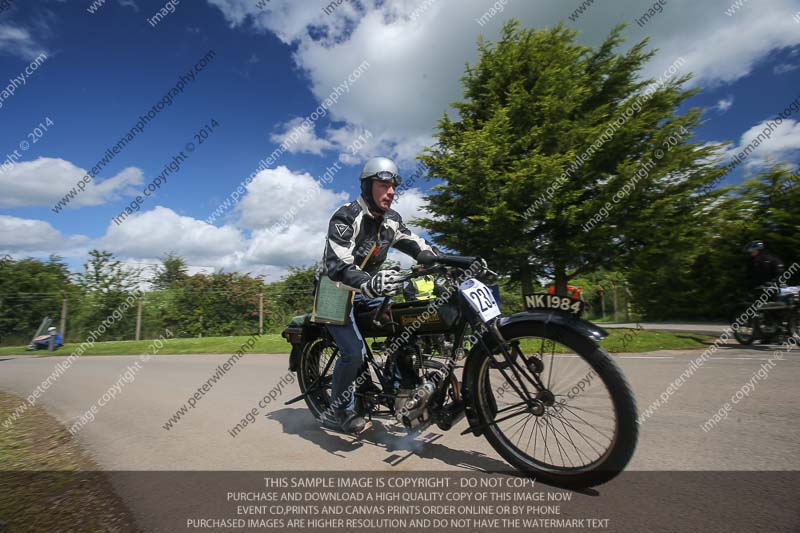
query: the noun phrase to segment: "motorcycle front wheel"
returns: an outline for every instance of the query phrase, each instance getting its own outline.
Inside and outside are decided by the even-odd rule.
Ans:
[[[610,355],[592,341],[562,327],[531,322],[509,325],[501,332],[509,344],[520,342],[513,366],[506,362],[498,347],[492,357],[484,351],[472,354],[479,358],[468,365],[471,407],[478,416],[484,435],[496,451],[516,469],[540,480],[562,486],[580,488],[600,485],[617,476],[630,461],[637,443],[638,431],[636,403],[629,385]],[[520,369],[529,369],[538,376],[544,389],[539,391]],[[523,390],[529,390],[534,400],[527,396]]]

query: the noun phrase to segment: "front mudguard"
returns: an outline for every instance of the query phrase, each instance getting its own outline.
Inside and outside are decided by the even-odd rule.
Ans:
[[[534,310],[516,313],[508,317],[502,317],[498,323],[501,333],[503,327],[521,322],[535,322],[558,325],[572,331],[577,334],[591,339],[598,342],[608,337],[608,332],[602,328],[590,322],[580,318],[570,313],[556,310],[545,310]]]
[[[523,323],[527,323],[547,326],[553,325],[585,338],[596,344],[607,337],[608,333],[601,327],[566,312],[555,310],[532,310],[516,313],[510,316],[500,318],[497,323],[500,334],[504,336],[504,331],[511,326]],[[473,370],[474,365],[480,364],[482,349],[481,343],[475,343],[468,355],[463,374],[464,380],[462,391],[466,406],[465,410],[470,429],[475,436],[480,436],[483,432],[473,401],[476,385],[473,381],[477,373]],[[493,351],[499,343],[493,331],[486,331],[481,338],[489,349]]]

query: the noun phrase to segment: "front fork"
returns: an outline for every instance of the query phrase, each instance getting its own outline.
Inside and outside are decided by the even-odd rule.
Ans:
[[[543,362],[536,356],[526,357],[517,341],[507,342],[499,328],[499,316],[486,325],[476,319],[472,323],[473,331],[482,331],[486,333],[477,336],[476,348],[485,352],[491,360],[490,364],[502,374],[508,384],[517,394],[522,401],[515,405],[504,408],[503,411],[527,404],[527,409],[536,416],[543,416],[546,407],[554,404],[555,398],[541,380],[540,375],[544,368]],[[461,435],[471,432],[476,436],[480,436],[489,425],[493,425],[517,414],[502,416],[487,424],[481,424],[477,414],[472,407],[471,401],[478,392],[473,389],[478,383],[464,383],[464,394],[467,405],[467,415],[470,425]],[[490,408],[495,417],[499,412],[493,394],[490,390],[487,398],[491,403]],[[495,354],[487,342],[487,333],[491,344],[500,348],[500,354]],[[472,364],[478,364],[473,359]]]

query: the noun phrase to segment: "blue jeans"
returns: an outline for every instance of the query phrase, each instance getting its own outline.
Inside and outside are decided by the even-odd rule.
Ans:
[[[355,391],[350,389],[356,380],[366,358],[366,346],[363,338],[355,323],[354,310],[357,304],[366,305],[371,309],[379,307],[385,298],[365,298],[356,293],[349,319],[349,323],[344,325],[327,325],[328,330],[339,348],[340,356],[334,365],[331,398],[331,406],[342,411],[354,411]]]

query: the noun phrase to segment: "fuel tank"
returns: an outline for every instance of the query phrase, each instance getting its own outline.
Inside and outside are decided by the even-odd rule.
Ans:
[[[437,307],[433,305],[434,300],[422,300],[409,302],[393,303],[390,307],[391,324],[385,324],[379,327],[375,326],[372,321],[377,309],[369,309],[365,307],[356,307],[355,312],[356,322],[360,331],[364,337],[379,337],[393,335],[417,323],[418,327],[414,329],[414,333],[425,334],[436,334],[448,332],[458,321],[460,317],[460,311],[457,305],[447,302]]]

